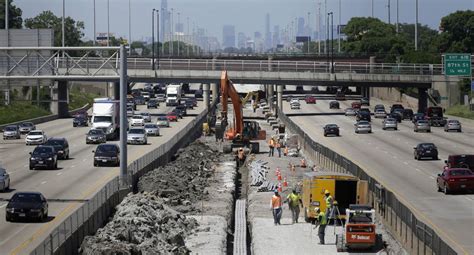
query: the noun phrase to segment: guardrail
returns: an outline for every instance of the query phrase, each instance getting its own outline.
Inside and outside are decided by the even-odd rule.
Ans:
[[[78,250],[85,236],[93,234],[106,223],[111,213],[114,209],[130,191],[135,191],[139,178],[149,171],[168,163],[178,149],[184,146],[202,135],[202,124],[206,119],[208,111],[205,110],[175,135],[172,139],[134,161],[128,165],[130,189],[120,190],[119,177],[116,177],[109,182],[90,199],[81,206],[49,234],[47,238],[36,247],[31,253],[35,255],[56,254],[79,254]],[[214,103],[211,109],[215,107]]]
[[[36,125],[37,124],[39,124],[58,119],[58,115],[56,114],[51,114],[53,115],[49,115],[31,119],[24,120],[6,124],[0,125],[0,131],[3,131],[4,128],[9,125],[18,125],[24,122],[31,122]],[[87,102],[87,104],[80,108],[70,111],[69,112],[70,115],[74,115],[75,113],[86,110],[90,108],[90,106]]]
[[[286,61],[264,60],[232,60],[210,59],[160,59],[155,61],[157,70],[188,70],[209,71],[216,70],[239,71],[281,72],[298,72],[329,73],[331,70],[331,63],[323,61]],[[439,64],[408,64],[386,63],[376,63],[372,64],[368,63],[346,62],[334,62],[334,73],[382,74],[407,75],[441,75],[443,72],[443,65]],[[79,65],[87,74],[93,69],[105,69],[110,67],[103,65],[103,60],[98,58],[88,57],[90,58],[73,58],[69,61],[56,60],[57,68],[72,68]],[[152,59],[142,58],[127,58],[127,63],[128,69],[135,69],[152,70]]]
[[[374,207],[383,220],[385,224],[404,246],[410,250],[412,254],[433,254],[454,255],[458,253],[451,247],[429,226],[422,221],[404,204],[397,198],[393,192],[382,186],[379,182],[369,175],[359,166],[348,159],[327,147],[321,144],[316,142],[282,112],[278,109],[278,117],[292,133],[299,135],[299,143],[307,155],[324,167],[332,171],[348,173],[368,182],[369,190],[369,201]]]

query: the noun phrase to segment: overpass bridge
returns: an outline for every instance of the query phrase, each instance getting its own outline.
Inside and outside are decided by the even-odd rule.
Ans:
[[[413,87],[417,88],[420,99],[419,109],[424,109],[427,104],[427,89],[434,88],[441,90],[440,94],[450,95],[449,88],[457,84],[460,78],[445,76],[442,64],[409,64],[362,62],[340,62],[280,60],[269,59],[265,60],[192,59],[160,59],[153,64],[152,59],[142,58],[129,58],[120,54],[116,47],[90,47],[86,48],[72,47],[63,48],[57,47],[2,47],[0,51],[0,86],[2,81],[29,80],[56,81],[59,90],[58,101],[64,100],[67,93],[64,88],[67,81],[100,81],[115,82],[117,89],[121,71],[119,63],[123,57],[127,65],[126,74],[129,82],[173,82],[218,84],[221,70],[227,70],[234,83],[251,84],[266,84],[273,95],[274,86],[269,85],[277,85],[276,90],[282,92],[282,85],[333,86],[356,86],[361,88],[363,96],[370,96],[369,87],[397,87],[404,88]],[[73,51],[82,54],[70,54]],[[205,85],[204,90],[209,87]]]

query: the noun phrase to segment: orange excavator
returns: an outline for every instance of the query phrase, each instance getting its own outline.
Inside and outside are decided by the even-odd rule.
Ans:
[[[266,132],[260,128],[259,124],[255,121],[244,121],[243,114],[243,105],[240,97],[232,83],[229,79],[226,71],[222,71],[221,78],[221,102],[222,108],[221,115],[222,127],[225,131],[224,135],[224,139],[231,142],[223,144],[223,153],[230,153],[234,147],[248,147],[252,153],[259,153],[259,143],[251,141],[258,140],[266,140]],[[233,123],[228,126],[227,112],[228,114],[228,100],[230,97],[233,107]]]

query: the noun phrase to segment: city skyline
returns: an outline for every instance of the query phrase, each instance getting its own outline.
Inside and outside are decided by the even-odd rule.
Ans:
[[[296,0],[291,2],[280,0],[245,0],[241,1],[233,0],[204,0],[200,1],[178,0],[166,3],[166,0],[157,1],[147,0],[132,0],[132,40],[141,40],[151,36],[151,9],[157,9],[167,5],[168,10],[172,9],[181,12],[182,31],[195,31],[199,28],[204,28],[206,35],[223,39],[222,26],[229,23],[235,27],[235,34],[242,32],[247,35],[253,35],[257,30],[267,38],[266,12],[270,15],[269,27],[279,26],[282,31],[293,21],[301,17],[306,20],[309,11],[309,26],[312,32],[316,30],[318,1],[324,5],[324,1]],[[419,0],[419,23],[437,29],[441,17],[458,10],[474,9],[474,0],[455,0],[447,2],[442,0]],[[66,0],[66,15],[85,23],[85,38],[92,39],[93,17],[92,13],[93,9],[92,0],[80,0],[70,1]],[[128,15],[128,0],[110,0],[110,31],[118,35],[128,38],[128,19],[123,17]],[[30,0],[13,0],[14,4],[23,10],[23,19],[33,17],[45,10],[52,10],[56,15],[61,16],[62,1]],[[370,0],[341,0],[342,10],[341,23],[345,24],[353,16],[371,16]],[[401,23],[414,23],[414,1],[406,0],[399,0],[400,4],[399,16]],[[97,20],[97,33],[106,31],[106,0],[96,0]],[[386,5],[387,1],[374,0],[375,17],[387,22],[388,15]],[[338,25],[338,1],[328,1],[327,11],[333,11],[335,15],[335,25]],[[165,30],[171,27],[168,17],[160,12],[160,30]],[[396,1],[392,0],[391,17],[392,24],[396,19]],[[189,25],[183,23],[186,18],[190,20]],[[160,38],[164,36],[165,31],[160,31]],[[324,6],[320,12],[324,15]],[[172,22],[176,25],[177,21]]]

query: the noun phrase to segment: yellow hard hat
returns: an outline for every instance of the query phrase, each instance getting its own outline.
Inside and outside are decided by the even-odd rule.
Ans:
[[[324,194],[325,193],[326,194],[330,194],[329,190],[325,190]]]

